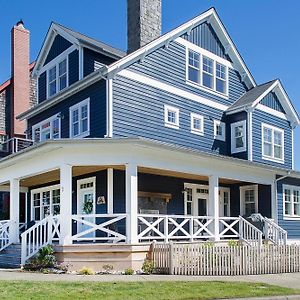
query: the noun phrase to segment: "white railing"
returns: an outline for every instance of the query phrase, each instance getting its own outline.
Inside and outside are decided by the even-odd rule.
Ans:
[[[226,239],[235,238],[240,238],[239,228],[240,218],[238,217],[220,217],[219,220],[219,237],[222,238]]]
[[[191,241],[211,238],[214,237],[213,228],[214,218],[207,216],[197,216],[175,215],[164,215],[142,214],[138,214],[138,240],[143,241],[158,240],[167,242],[170,240],[187,240]]]
[[[273,243],[273,244],[278,245],[286,245],[287,243],[287,231],[282,228],[278,225],[272,220],[268,218],[265,217],[264,220],[264,230],[265,238]]]
[[[13,223],[13,221],[9,220],[4,220],[0,221],[0,251],[4,250],[7,247],[11,244],[10,234],[10,230],[11,226]]]
[[[47,245],[52,243],[52,241],[58,240],[60,236],[60,227],[59,229],[60,221],[60,216],[54,216],[50,215],[37,223],[31,227],[21,234],[21,265],[24,265],[28,259],[35,255],[39,250]]]
[[[35,143],[31,140],[22,138],[12,138],[0,144],[0,151],[11,153],[16,153],[20,151],[33,145]]]
[[[76,234],[73,234],[71,238],[72,242],[92,242],[96,241],[103,242],[113,242],[111,243],[126,242],[126,214],[85,214],[83,215],[72,215],[72,219],[73,223],[77,225]]]
[[[246,243],[247,244],[253,246],[261,246],[262,244],[262,237],[263,233],[256,227],[252,224],[242,217],[240,215],[239,220],[239,231],[240,239]]]

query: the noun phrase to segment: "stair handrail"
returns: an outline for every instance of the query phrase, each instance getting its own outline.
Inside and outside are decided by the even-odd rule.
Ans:
[[[10,231],[11,225],[15,222],[11,220],[1,220],[0,223],[0,252],[2,251],[10,245],[12,244],[11,238],[10,235]]]
[[[54,218],[59,220],[59,216],[49,215],[43,219],[38,222],[34,225],[21,234],[21,266],[25,265],[26,261],[33,256],[42,248],[52,243],[55,233],[57,233],[57,228],[58,224],[55,222]]]
[[[262,238],[263,234],[259,229],[244,218],[241,216],[239,216],[239,231],[240,239],[246,243],[246,244],[259,247],[262,245]]]
[[[271,242],[276,245],[286,245],[287,243],[287,231],[285,230],[276,223],[275,222],[275,221],[269,218],[265,217],[264,218],[264,230],[265,238]]]

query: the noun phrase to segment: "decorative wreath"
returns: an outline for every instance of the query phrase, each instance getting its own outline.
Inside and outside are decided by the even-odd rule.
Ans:
[[[91,214],[93,210],[93,201],[88,199],[86,199],[83,204],[83,209],[84,213],[89,214]]]

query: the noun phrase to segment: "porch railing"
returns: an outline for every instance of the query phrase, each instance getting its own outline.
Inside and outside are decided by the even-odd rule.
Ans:
[[[10,233],[11,226],[13,223],[13,221],[9,220],[4,220],[0,221],[0,251],[4,250],[6,248],[11,244],[11,240]]]
[[[0,144],[0,151],[10,153],[16,153],[29,147],[33,145],[35,143],[31,140],[22,138],[12,138],[10,139],[5,141],[1,143]]]
[[[264,230],[265,238],[273,243],[273,244],[278,245],[286,245],[287,243],[287,231],[282,228],[276,224],[273,220],[270,219],[265,217],[264,220]]]
[[[262,238],[263,234],[259,229],[242,217],[240,215],[239,220],[239,229],[240,239],[246,243],[247,244],[253,246],[261,246],[262,244]]]

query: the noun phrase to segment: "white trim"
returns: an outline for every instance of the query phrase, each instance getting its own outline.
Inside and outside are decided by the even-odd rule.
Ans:
[[[253,133],[252,122],[252,118],[253,114],[252,111],[248,111],[247,113],[247,117],[248,131],[247,130],[248,136],[248,160],[251,161],[253,160]]]
[[[246,126],[246,120],[242,120],[244,121],[239,121],[231,124],[231,152],[232,154],[236,153],[245,152],[247,148],[247,138],[246,131],[247,133]],[[235,136],[235,127],[239,127],[237,126],[243,126],[243,136],[242,134],[243,142],[243,147],[237,148],[235,146],[236,137]]]
[[[32,140],[36,141],[35,140],[35,130],[38,128],[40,128],[40,141],[45,141],[41,139],[42,137],[42,126],[45,122],[46,123],[50,122],[50,139],[53,139],[53,121],[57,119],[59,122],[59,135],[57,139],[60,139],[61,137],[61,119],[58,115],[60,114],[58,113],[54,115],[32,126],[31,132],[32,136]]]
[[[164,118],[165,126],[171,128],[175,129],[179,129],[179,109],[175,107],[168,105],[164,105]],[[171,111],[175,113],[175,122],[170,122],[168,119],[168,112]]]
[[[241,216],[245,215],[245,211],[244,207],[245,201],[245,191],[248,190],[254,190],[254,197],[255,209],[255,213],[258,213],[258,185],[249,185],[245,186],[240,186],[240,214]]]
[[[261,123],[261,129],[262,153],[262,159],[278,163],[284,164],[285,160],[285,144],[284,139],[285,137],[284,130],[280,128],[264,123]],[[275,158],[274,155],[274,131],[280,132],[282,135],[282,159]],[[265,155],[264,152],[264,128],[270,129],[272,132],[272,141],[271,145],[272,149],[272,155],[270,156]]]
[[[293,221],[294,220],[299,221],[300,219],[300,213],[299,215],[295,215],[294,212],[294,191],[298,191],[299,193],[299,198],[300,196],[300,187],[298,186],[291,185],[287,184],[283,184],[282,187],[282,197],[283,215],[283,219],[285,220],[289,220]],[[286,189],[290,190],[290,202],[292,213],[293,214],[286,214],[285,211],[286,202],[285,201],[285,191]],[[300,206],[300,201],[299,204]]]
[[[106,114],[107,118],[106,123],[106,137],[112,138],[113,136],[113,80],[109,78],[109,79],[106,80]]]
[[[72,138],[83,138],[90,135],[90,98],[88,98],[74,105],[69,108],[69,137]],[[72,131],[73,126],[72,117],[72,112],[74,111],[77,110],[79,111],[78,116],[78,120],[79,126],[78,131],[79,129],[79,134],[75,136],[73,136]],[[81,124],[81,108],[86,105],[87,105],[87,131],[83,132],[82,133]]]
[[[191,130],[191,133],[201,135],[203,136],[204,134],[204,119],[203,115],[192,113],[190,113]],[[200,129],[194,128],[194,119],[196,119],[200,120],[201,127]]]
[[[296,169],[295,168],[295,149],[294,134],[294,128],[292,128],[291,133],[292,137],[291,135],[292,141],[292,170]]]
[[[95,214],[96,210],[96,176],[92,176],[94,177],[90,177],[82,179],[77,180],[77,214],[81,214],[83,213],[79,211],[80,207],[79,202],[81,200],[79,196],[80,196],[80,191],[86,189],[81,189],[80,186],[82,184],[88,183],[92,182],[93,183],[93,187],[91,188],[86,188],[89,189],[93,189],[93,196],[94,201],[93,206],[93,212],[90,214]]]
[[[8,185],[0,185],[0,192],[10,192],[10,186]],[[26,193],[28,192],[28,188],[26,187],[24,187],[20,186],[19,191],[20,189],[20,193]]]
[[[109,214],[113,214],[114,202],[114,198],[113,200],[114,194],[114,190],[113,173],[113,168],[108,168],[107,171],[107,213]]]
[[[255,108],[261,111],[265,112],[272,115],[285,120],[288,120],[286,115],[283,113],[273,109],[269,107],[262,104],[258,104]]]
[[[162,82],[158,80],[127,70],[123,70],[119,72],[119,76],[120,75],[124,77],[144,84],[167,92],[185,98],[189,100],[192,100],[198,103],[217,109],[221,111],[226,111],[229,107],[229,106],[221,104],[221,103],[202,97],[190,92],[183,90]]]
[[[79,80],[80,80],[84,78],[84,49],[80,44],[79,49]]]
[[[223,122],[219,120],[214,120],[214,139],[216,140],[225,141],[226,139],[226,124]],[[223,133],[221,137],[221,135],[217,135],[217,126],[220,126],[222,129],[222,133]]]
[[[206,216],[208,215],[209,195],[209,185],[193,183],[184,182],[184,189],[190,189],[192,190],[192,194],[191,215],[196,216],[198,216],[198,206],[197,199],[196,195],[201,195],[201,198],[206,200]],[[187,202],[188,204],[187,197],[187,193],[185,190],[184,195],[184,215],[188,215],[187,212]],[[208,193],[197,193],[197,189],[203,189],[208,190]]]

